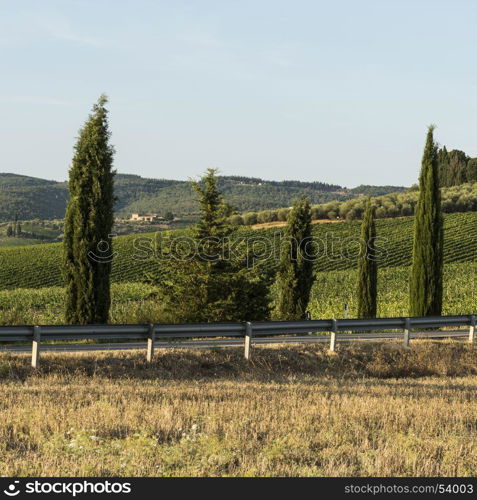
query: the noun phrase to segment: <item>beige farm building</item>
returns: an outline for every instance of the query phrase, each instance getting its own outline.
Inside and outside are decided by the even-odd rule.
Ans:
[[[148,214],[132,213],[130,220],[133,221],[139,221],[148,222],[159,221],[163,220],[163,217],[161,217],[157,214],[153,213],[152,214]]]

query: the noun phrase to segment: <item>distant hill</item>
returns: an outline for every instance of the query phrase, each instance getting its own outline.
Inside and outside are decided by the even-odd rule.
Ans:
[[[270,181],[257,178],[234,176],[221,176],[219,180],[219,186],[226,200],[240,212],[264,210],[290,206],[294,198],[303,195],[307,196],[312,204],[319,204],[334,200],[344,201],[365,194],[381,195],[403,191],[404,187],[394,186],[361,186],[351,189],[319,182],[283,181]],[[176,215],[188,215],[197,213],[197,203],[189,182],[173,180],[144,178],[138,175],[118,174],[115,181],[115,195],[117,199],[115,208],[117,216],[126,217],[133,212],[155,212],[161,214],[171,211]],[[9,221],[17,216],[19,220],[46,219],[60,219],[64,217],[68,194],[67,183],[8,173],[0,173],[0,221]]]
[[[46,219],[63,218],[68,197],[68,192],[66,184],[43,179],[7,173],[0,175],[0,221],[6,221],[14,219],[16,215],[21,220],[36,218]]]

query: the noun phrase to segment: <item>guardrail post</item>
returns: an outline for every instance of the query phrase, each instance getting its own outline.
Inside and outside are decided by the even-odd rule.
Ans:
[[[310,321],[311,319],[311,315],[310,311],[306,311],[305,318],[306,320]],[[308,332],[308,335],[312,335],[314,333],[312,332]]]
[[[150,363],[152,362],[154,355],[155,333],[155,328],[154,324],[150,324],[149,327],[148,333],[147,348],[147,362]]]
[[[41,331],[41,327],[39,326],[34,326],[33,329],[32,355],[32,361],[31,363],[33,368],[37,368],[39,366],[40,358],[40,351]]]
[[[475,333],[476,317],[477,316],[473,315],[471,317],[471,322],[469,332],[469,337],[468,339],[469,343],[473,343],[475,338]]]
[[[403,343],[404,347],[409,347],[410,343],[410,318],[406,318],[405,321],[405,325],[403,339]]]
[[[250,360],[250,356],[252,337],[252,326],[251,322],[246,322],[245,325],[245,331],[244,352],[244,356],[246,360]]]
[[[336,319],[332,319],[332,328],[330,336],[330,345],[329,349],[332,353],[333,352],[336,350],[336,343],[337,325],[337,321]]]

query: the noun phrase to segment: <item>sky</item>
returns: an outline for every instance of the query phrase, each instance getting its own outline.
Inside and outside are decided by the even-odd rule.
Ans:
[[[427,126],[436,123],[436,140],[450,149],[461,149],[471,156],[477,156],[477,2],[461,0],[327,0],[17,0],[0,0],[0,171],[65,181],[78,132],[101,92],[109,96],[111,140],[116,149],[115,166],[118,172],[158,178],[186,179],[200,175],[209,167],[218,168],[222,175],[242,175],[278,180],[321,181],[351,187],[361,184],[411,185],[417,179]]]

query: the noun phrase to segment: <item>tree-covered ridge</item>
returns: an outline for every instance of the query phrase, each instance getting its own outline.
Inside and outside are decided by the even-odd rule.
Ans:
[[[303,182],[294,180],[284,181],[272,181],[249,177],[237,176],[218,176],[218,186],[228,204],[240,212],[274,209],[292,205],[294,199],[300,196],[306,196],[312,204],[319,204],[334,200],[346,200],[362,194],[369,194],[370,188],[375,196],[405,189],[397,187],[362,186],[352,189],[320,182]],[[167,211],[178,215],[197,214],[197,200],[189,182],[165,179],[144,178],[138,175],[124,174],[117,174],[115,181],[115,214],[119,217],[129,217],[132,212],[152,212],[164,215]],[[3,173],[0,177],[0,222],[13,220],[16,216],[20,220],[43,219],[64,219],[68,195],[67,182],[58,182],[13,174]]]
[[[64,217],[68,194],[67,189],[65,184],[55,183],[39,185],[11,186],[5,186],[0,182],[0,222],[13,221],[17,215],[19,220],[43,219],[58,219]]]
[[[268,184],[276,186],[294,187],[303,188],[309,188],[324,191],[338,191],[343,189],[341,186],[337,185],[314,181],[310,182],[294,180],[285,180],[281,181],[265,180],[260,178],[240,176],[221,176],[218,183],[221,187],[225,187],[229,184],[233,184],[237,183],[248,185],[259,185]]]
[[[383,186],[360,185],[354,188],[350,189],[349,188],[349,192],[357,195],[378,196],[393,193],[405,191],[405,188],[400,186],[393,186],[389,185]]]
[[[22,175],[11,173],[2,173],[0,176],[0,189],[13,188],[19,188],[33,186],[43,186],[59,184],[55,181],[52,181],[39,178]]]
[[[362,186],[350,190],[337,185],[332,185],[320,182],[305,182],[293,180],[277,181],[271,181],[258,178],[239,176],[218,176],[218,187],[223,194],[226,202],[239,212],[275,209],[285,206],[291,206],[294,199],[303,196],[307,197],[312,204],[324,203],[333,200],[346,200],[364,194],[368,194],[371,187],[373,194],[379,195],[405,190],[401,186]],[[153,212],[162,213],[170,210],[175,214],[182,215],[197,214],[197,200],[189,182],[183,181],[171,181],[151,179],[144,179],[137,176],[128,176],[125,180],[123,175],[118,175],[116,186],[116,195],[118,199],[116,210],[119,216],[125,217],[134,212]],[[146,188],[142,196],[131,196],[131,193],[137,192],[142,188]],[[154,182],[157,189],[153,189]]]
[[[375,215],[378,219],[410,216],[414,214],[419,194],[418,188],[411,188],[403,192],[393,193],[372,198],[372,203],[375,210]],[[365,208],[366,197],[360,196],[344,201],[334,200],[326,203],[313,205],[311,209],[313,220],[345,220],[349,221],[361,219]],[[466,212],[477,211],[477,182],[475,182],[441,189],[442,201],[441,205],[443,213]],[[250,225],[280,221],[285,222],[290,208],[283,208],[276,210],[252,211],[239,215],[232,215],[229,220],[232,225]]]

